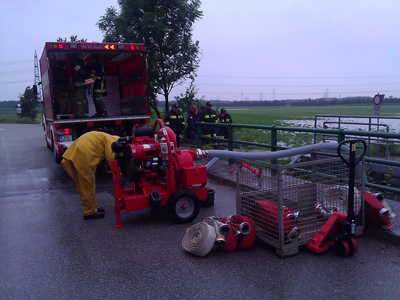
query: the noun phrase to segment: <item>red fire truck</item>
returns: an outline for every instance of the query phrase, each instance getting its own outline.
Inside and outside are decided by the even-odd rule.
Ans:
[[[47,147],[53,151],[55,162],[60,163],[64,152],[73,141],[86,132],[97,130],[120,136],[131,136],[133,127],[141,127],[150,121],[147,93],[147,71],[146,56],[144,44],[118,43],[100,43],[46,42],[40,61],[41,83],[43,103],[43,121]],[[76,104],[75,89],[72,82],[73,74],[71,63],[74,54],[79,54],[84,63],[89,62],[91,56],[97,54],[96,56],[103,64],[106,70],[106,88],[107,94],[103,94],[102,99],[107,109],[108,117],[92,117],[96,112],[92,97],[93,87],[89,83],[86,88],[86,95],[88,102],[86,109],[85,117],[76,117]],[[87,67],[90,74],[90,63]]]

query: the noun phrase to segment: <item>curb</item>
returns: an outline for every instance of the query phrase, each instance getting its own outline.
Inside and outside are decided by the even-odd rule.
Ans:
[[[382,242],[385,242],[396,246],[400,246],[400,236],[396,235],[392,230],[386,230],[378,227],[367,225],[366,224],[365,229],[365,230],[363,235],[369,237],[373,238]]]

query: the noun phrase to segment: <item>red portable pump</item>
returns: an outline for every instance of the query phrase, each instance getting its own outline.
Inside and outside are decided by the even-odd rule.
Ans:
[[[157,119],[152,127],[143,127],[134,129],[134,137],[122,137],[112,144],[112,149],[115,154],[115,159],[110,162],[113,176],[116,219],[116,228],[125,226],[121,221],[121,210],[132,211],[150,208],[157,210],[166,205],[171,218],[178,223],[185,223],[193,221],[198,215],[201,204],[208,205],[209,194],[214,191],[207,187],[207,171],[205,166],[194,165],[194,160],[199,154],[192,150],[182,151],[176,147],[176,139],[173,131],[164,125],[161,120]]]

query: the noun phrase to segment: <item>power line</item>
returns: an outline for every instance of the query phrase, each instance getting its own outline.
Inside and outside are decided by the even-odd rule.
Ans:
[[[28,70],[13,71],[1,72],[0,71],[0,75],[10,75],[14,74],[27,73],[31,73],[32,71],[32,69]]]
[[[12,61],[4,62],[0,62],[0,65],[6,65],[19,64],[28,63],[32,63],[32,60],[23,60],[19,61]]]
[[[392,85],[400,85],[399,81],[394,83],[381,83],[355,84],[345,84],[337,85],[333,84],[313,85],[265,85],[252,85],[240,84],[240,88],[241,87],[273,87],[290,88],[294,87],[299,88],[321,87],[332,86],[338,87],[351,86],[361,86]],[[196,85],[218,86],[239,86],[238,84],[226,84],[206,83],[197,83]]]
[[[356,79],[377,78],[399,78],[400,76],[400,75],[370,76],[350,76],[336,77],[338,76],[330,77],[319,77],[321,76],[315,77],[255,77],[245,76],[247,77],[239,76],[227,76],[207,75],[200,75],[202,76],[198,76],[198,78],[201,77],[222,78],[237,79],[297,79],[295,80],[302,79]]]
[[[271,95],[275,94],[276,96],[289,95],[320,95],[324,93],[322,92],[314,92],[294,93],[278,93],[274,92],[276,93],[262,93],[264,94]],[[377,93],[376,89],[375,91],[368,91],[348,92],[331,92],[330,90],[329,94],[341,94],[339,95],[348,94],[367,94],[365,93],[373,94]],[[238,95],[242,93],[238,92],[218,92],[218,94],[233,95]],[[381,93],[400,92],[400,90],[386,90],[384,91],[378,91]],[[243,93],[243,94],[248,95],[260,95],[260,92],[251,92],[247,93]],[[197,93],[202,94],[215,94],[215,92],[200,91]],[[177,93],[182,93],[179,91],[174,91]]]
[[[18,81],[14,81],[4,82],[0,82],[0,85],[8,84],[23,83],[28,82],[32,83],[32,80],[22,80]]]

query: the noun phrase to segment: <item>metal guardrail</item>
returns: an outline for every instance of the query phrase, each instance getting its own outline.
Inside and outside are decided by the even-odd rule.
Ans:
[[[363,131],[374,132],[382,132],[380,128],[384,128],[384,132],[389,133],[390,127],[387,123],[381,123],[381,121],[385,122],[396,120],[400,125],[400,117],[392,117],[370,116],[349,115],[327,114],[316,114],[314,120],[314,128],[318,128],[319,124],[321,128],[328,129],[328,125],[335,125],[341,130],[343,125],[356,125],[362,129],[366,129]],[[371,145],[377,145],[377,150],[379,153],[379,147],[383,146],[385,149],[385,158],[390,159],[389,144],[391,141],[384,138],[375,137],[368,136],[365,140],[368,146],[367,156],[371,156]],[[332,140],[332,136],[328,135],[315,133],[314,136],[314,143],[316,143],[318,134],[322,136],[323,141],[328,140]],[[360,120],[361,122],[353,122],[352,120]],[[368,120],[365,122],[361,121]]]
[[[270,151],[284,150],[291,148],[278,145],[278,132],[294,132],[311,133],[325,135],[335,136],[338,143],[346,139],[346,137],[358,137],[360,138],[365,137],[369,138],[374,137],[379,138],[383,138],[393,143],[400,144],[400,133],[376,132],[358,131],[339,129],[304,128],[300,127],[267,126],[263,125],[234,124],[213,123],[197,123],[198,129],[198,147],[203,148],[202,139],[205,139],[227,143],[228,151],[233,151],[233,145],[235,144],[260,147],[270,149]],[[267,130],[271,132],[271,139],[270,144],[252,142],[236,140],[233,139],[233,131],[235,128],[258,129]],[[223,139],[202,135],[202,125],[221,127],[227,127],[228,131],[228,139]],[[400,161],[373,158],[368,156],[365,157],[365,161],[393,167],[400,167]],[[367,187],[400,194],[400,189],[371,183],[366,183]],[[276,160],[272,160],[271,163],[276,164]]]

